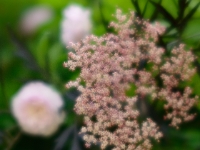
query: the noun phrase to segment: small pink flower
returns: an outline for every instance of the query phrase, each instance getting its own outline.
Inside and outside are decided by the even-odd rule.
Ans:
[[[42,82],[32,82],[27,84],[13,97],[11,105],[13,114],[14,115],[23,131],[30,134],[37,135],[48,136],[52,134],[58,129],[59,125],[63,122],[65,114],[61,110],[63,103],[61,96],[53,89],[49,86],[45,84]]]

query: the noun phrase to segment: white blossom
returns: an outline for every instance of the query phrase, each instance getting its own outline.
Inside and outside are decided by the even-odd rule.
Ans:
[[[50,21],[53,17],[53,11],[50,7],[44,6],[36,6],[32,8],[31,8],[24,12],[21,18],[20,23],[20,29],[21,29],[23,33],[27,34],[31,34],[35,32],[39,27]]]
[[[64,44],[68,46],[69,42],[77,42],[84,38],[84,37],[90,33],[92,25],[90,18],[90,11],[89,9],[85,9],[77,5],[71,5],[64,9],[63,14],[63,19],[61,25],[61,39]]]
[[[64,113],[61,109],[63,105],[63,101],[61,97],[57,91],[56,91],[48,85],[38,81],[39,82],[32,82],[27,84],[13,97],[11,105],[12,110],[13,114],[24,132],[35,135],[48,136],[52,134],[58,129],[59,125],[63,122],[65,114]]]

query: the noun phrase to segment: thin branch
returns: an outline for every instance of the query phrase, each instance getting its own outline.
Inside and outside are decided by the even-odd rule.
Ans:
[[[14,138],[12,141],[13,142],[9,142],[11,143],[9,144],[6,150],[11,150],[14,145],[20,138],[22,134],[21,130]]]

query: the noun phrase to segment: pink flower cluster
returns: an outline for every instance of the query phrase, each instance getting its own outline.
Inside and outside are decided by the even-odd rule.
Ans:
[[[122,14],[119,9],[115,16],[117,20],[109,25],[115,29],[116,34],[107,34],[101,37],[97,37],[93,35],[89,36],[79,43],[71,45],[75,53],[70,52],[68,61],[64,63],[64,66],[72,70],[78,67],[81,68],[80,77],[74,81],[70,81],[66,86],[68,88],[73,87],[77,87],[81,94],[76,100],[75,111],[80,115],[84,115],[84,120],[85,126],[80,130],[84,135],[84,139],[88,148],[92,143],[96,144],[100,142],[101,149],[105,149],[108,145],[114,146],[113,150],[119,150],[123,149],[130,150],[147,150],[152,148],[150,137],[158,140],[162,137],[162,133],[158,131],[158,127],[149,117],[141,123],[137,120],[140,114],[136,104],[137,100],[145,100],[148,95],[153,100],[164,100],[166,103],[164,107],[167,111],[166,118],[172,120],[171,125],[178,126],[182,121],[186,121],[192,119],[194,115],[189,115],[188,110],[194,105],[196,98],[190,98],[192,91],[190,87],[186,87],[183,92],[174,91],[181,81],[188,80],[195,72],[191,65],[194,59],[192,53],[184,50],[184,45],[181,45],[177,48],[172,50],[170,58],[165,55],[165,49],[157,47],[156,43],[158,39],[158,35],[164,32],[166,29],[158,24],[153,25],[146,21],[141,20],[135,17],[132,11],[129,16]],[[134,84],[136,88],[134,96],[127,96],[126,91],[131,88],[131,84]],[[163,82],[158,84],[157,77]]]

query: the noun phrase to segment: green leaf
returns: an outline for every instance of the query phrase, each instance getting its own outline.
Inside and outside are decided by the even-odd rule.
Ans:
[[[200,81],[200,76],[197,74],[195,74],[189,82],[189,84],[192,88],[194,93],[195,94],[199,96],[200,96],[200,83],[199,85]]]
[[[181,36],[185,43],[190,44],[190,46],[194,48],[195,47],[197,46],[197,42],[198,44],[200,40],[200,27],[199,29],[200,20],[198,19],[193,19],[189,21],[188,20],[186,28],[184,28],[184,29]]]
[[[145,4],[145,6],[143,10],[142,14],[143,18],[147,9],[148,4],[148,0],[147,0]]]
[[[60,43],[57,43],[55,44],[50,48],[48,52],[49,66],[51,76],[53,81],[55,82],[59,82],[60,78],[59,77],[59,73],[61,73],[57,71],[57,68],[60,66],[61,69],[63,66],[63,65],[64,62],[67,58],[67,50],[63,50],[62,45],[61,47]],[[63,62],[63,63],[61,63],[61,59]]]
[[[12,127],[16,125],[16,124],[12,116],[11,115],[6,113],[7,114],[3,113],[1,114],[0,115],[0,129],[4,129],[2,130],[7,129],[12,128]]]
[[[107,26],[109,26],[109,21],[105,19],[103,11],[103,6],[104,8],[103,4],[104,3],[100,0],[98,2],[100,17],[101,15],[101,20],[107,32],[111,32],[113,30]]]
[[[170,24],[176,25],[176,21],[170,13],[161,5],[157,3],[150,0],[150,2],[153,6],[154,4],[154,8],[155,6],[159,12],[169,21],[172,23]]]
[[[183,18],[186,7],[189,5],[189,1],[188,3],[187,0],[180,0],[178,1],[179,5],[179,19],[182,19]]]
[[[131,1],[134,6],[139,17],[143,17],[142,14],[141,10],[139,6],[138,0],[131,0]]]
[[[37,45],[36,52],[36,58],[39,65],[39,66],[45,70],[47,69],[47,62],[48,56],[49,40],[49,34],[47,33],[45,33],[41,38],[39,41],[39,44]]]
[[[136,86],[134,84],[130,84],[130,88],[127,90],[126,91],[126,95],[130,97],[134,96],[135,94]]]
[[[188,22],[197,10],[200,4],[200,1],[186,16],[181,22],[180,24],[183,26]]]
[[[158,12],[157,14],[157,9],[154,9],[154,11],[150,19],[152,21],[153,21],[157,18]],[[159,0],[158,4],[161,4],[162,0]]]

